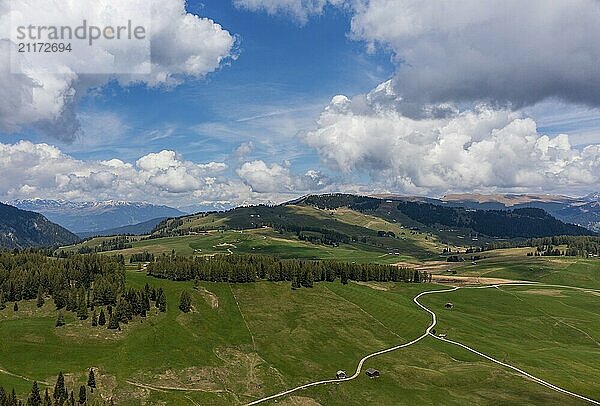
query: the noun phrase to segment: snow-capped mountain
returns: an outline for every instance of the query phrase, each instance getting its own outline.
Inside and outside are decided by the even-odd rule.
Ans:
[[[587,201],[594,202],[600,202],[600,192],[595,192],[597,193],[592,193],[584,197],[583,199]]]
[[[94,232],[136,224],[158,218],[177,217],[186,214],[176,209],[166,206],[140,202],[113,201],[93,202],[77,202],[61,200],[31,199],[29,200],[15,200],[8,203],[21,209],[41,213],[50,220],[76,233]]]

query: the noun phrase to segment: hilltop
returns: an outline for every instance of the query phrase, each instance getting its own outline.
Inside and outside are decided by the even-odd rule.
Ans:
[[[528,238],[558,235],[593,235],[593,232],[581,226],[565,223],[553,217],[543,210],[534,208],[518,208],[510,210],[476,210],[459,207],[447,207],[427,202],[391,198],[382,198],[344,194],[330,194],[328,195],[313,195],[277,206],[257,206],[241,207],[222,212],[205,213],[166,220],[153,231],[153,236],[171,236],[217,229],[247,229],[269,227],[279,231],[292,232],[305,239],[328,243],[357,241],[366,236],[365,231],[357,226],[341,224],[330,211],[344,208],[359,214],[368,214],[392,223],[398,223],[414,231],[421,230],[438,234],[446,228],[470,235],[480,235],[491,239],[506,238]]]

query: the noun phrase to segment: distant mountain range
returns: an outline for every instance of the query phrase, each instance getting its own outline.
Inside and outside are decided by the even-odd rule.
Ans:
[[[10,249],[72,244],[79,241],[79,237],[62,227],[51,222],[41,214],[19,209],[13,206],[0,203],[0,248],[6,248]]]
[[[41,213],[51,221],[64,227],[77,234],[86,234],[104,231],[137,224],[160,218],[179,217],[186,213],[167,206],[144,203],[115,201],[95,202],[77,202],[57,200],[34,199],[32,200],[18,200],[7,203],[22,209]]]
[[[163,221],[167,219],[167,217],[162,217],[150,220],[140,223],[106,230],[91,232],[81,232],[77,234],[82,238],[95,237],[105,236],[126,235],[143,235],[150,234],[154,228],[158,225]]]

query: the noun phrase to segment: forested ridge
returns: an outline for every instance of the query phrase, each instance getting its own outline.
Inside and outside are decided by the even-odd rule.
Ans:
[[[519,248],[532,247],[536,248],[538,252],[546,252],[550,251],[556,253],[555,249],[559,246],[567,246],[566,250],[562,250],[560,255],[585,257],[592,256],[596,256],[600,255],[600,236],[574,236],[563,235],[557,236],[527,239],[516,241],[505,241],[492,243],[487,246],[477,250],[478,251],[498,249],[509,248]],[[549,246],[554,248],[549,250]]]
[[[576,225],[563,223],[541,209],[525,208],[510,210],[475,210],[458,207],[451,207],[419,201],[396,199],[382,199],[373,197],[344,194],[310,195],[290,203],[276,206],[258,206],[240,207],[223,212],[213,212],[167,220],[158,225],[150,238],[157,238],[206,232],[213,229],[238,230],[268,227],[280,232],[293,233],[298,239],[320,244],[333,245],[363,241],[373,234],[373,230],[344,223],[328,217],[326,210],[332,210],[344,207],[363,213],[379,217],[392,222],[408,222],[407,227],[429,228],[433,233],[438,226],[474,232],[492,238],[534,238],[558,235],[596,235],[592,231]],[[192,225],[194,218],[210,218],[211,220],[196,226]],[[304,206],[312,207],[322,211],[312,213],[300,210]]]
[[[79,237],[62,227],[47,220],[43,215],[28,211],[21,210],[12,206],[0,203],[0,248],[6,248],[10,249],[72,244],[79,241]]]
[[[510,210],[469,210],[462,208],[441,206],[428,203],[410,202],[399,202],[397,207],[402,213],[419,222],[429,226],[440,225],[458,228],[469,228],[477,232],[491,237],[510,238],[521,238],[544,237],[559,235],[596,235],[592,231],[576,225],[566,224],[556,219],[541,209],[525,208]]]

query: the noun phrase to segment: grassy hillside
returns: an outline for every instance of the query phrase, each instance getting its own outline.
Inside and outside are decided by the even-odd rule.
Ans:
[[[166,313],[152,312],[142,324],[137,318],[120,332],[110,333],[70,317],[63,328],[54,328],[56,313],[49,300],[40,310],[31,302],[22,302],[18,313],[10,306],[0,312],[0,370],[0,385],[14,387],[24,395],[32,384],[5,372],[41,381],[52,386],[58,369],[66,372],[67,384],[84,382],[88,368],[95,367],[98,388],[94,396],[113,396],[118,404],[239,404],[312,380],[332,377],[337,369],[353,370],[358,359],[366,353],[407,341],[420,335],[429,323],[429,316],[411,301],[422,289],[439,289],[437,285],[369,284],[318,283],[314,288],[292,291],[287,283],[224,284],[204,283],[195,291],[190,283],[154,279],[130,270],[127,275],[129,285],[140,287],[147,282],[166,291],[168,304]],[[428,298],[424,302],[439,310],[447,300],[455,302],[455,309],[441,314],[440,328],[472,345],[536,371],[549,380],[598,398],[598,354],[596,341],[600,340],[600,317],[590,310],[598,299],[594,296],[550,289],[532,293],[518,288],[502,288],[507,290],[465,290]],[[306,390],[277,403],[316,402],[323,404],[448,404],[523,403],[547,403],[578,404],[570,398],[557,394],[453,346],[427,339],[414,346],[371,360],[365,366],[378,368],[383,374],[377,381],[361,376],[357,381]],[[192,291],[193,312],[184,315],[176,307],[182,289]]]
[[[28,248],[33,247],[52,246],[62,244],[70,244],[79,240],[79,237],[62,227],[47,220],[43,215],[28,211],[21,210],[15,207],[0,203],[0,249]]]
[[[397,222],[387,221],[379,217],[347,209],[323,210],[308,206],[290,206],[241,208],[229,213],[230,217],[222,217],[218,214],[199,215],[166,221],[151,238],[131,238],[133,249],[110,252],[128,255],[146,251],[157,254],[168,253],[174,250],[180,255],[208,255],[216,253],[257,253],[278,255],[285,258],[336,259],[347,261],[391,263],[435,258],[445,248],[433,234],[411,230]],[[65,249],[77,250],[81,247],[97,247],[108,238],[96,238]],[[339,237],[339,242],[323,241],[331,233],[334,239]],[[295,227],[303,227],[302,235],[292,231]]]
[[[600,289],[600,260],[596,258],[552,257],[535,257],[526,255],[533,250],[529,248],[513,248],[488,251],[481,254],[484,258],[477,260],[474,265],[470,260],[462,263],[447,263],[446,268],[455,270],[459,276],[473,276],[493,278],[504,278],[508,279],[533,281],[552,284],[566,285]],[[462,256],[469,258],[470,254]]]

